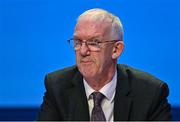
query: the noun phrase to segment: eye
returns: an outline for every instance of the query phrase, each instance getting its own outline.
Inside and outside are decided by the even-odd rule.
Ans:
[[[100,42],[100,40],[95,38],[96,39],[92,39],[88,41],[88,44],[92,46],[98,46]]]
[[[74,44],[77,45],[81,44],[81,40],[79,39],[74,39]]]
[[[92,46],[96,46],[100,43],[96,42],[90,41],[89,40],[88,45]]]
[[[95,38],[90,41],[93,42],[100,43],[101,41],[99,39]]]
[[[93,39],[92,39],[88,41],[88,45],[94,47],[99,47],[100,40],[95,38]]]

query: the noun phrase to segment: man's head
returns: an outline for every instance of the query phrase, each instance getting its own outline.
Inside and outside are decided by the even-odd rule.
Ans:
[[[85,78],[95,79],[96,78],[102,78],[106,76],[111,76],[113,72],[114,73],[118,57],[120,56],[124,47],[123,40],[123,28],[119,18],[108,12],[104,10],[100,9],[92,9],[85,12],[79,16],[74,32],[75,47],[76,57],[76,62],[79,70]]]

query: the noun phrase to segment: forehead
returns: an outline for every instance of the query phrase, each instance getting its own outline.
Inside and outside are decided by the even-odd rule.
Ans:
[[[108,36],[108,33],[110,33],[111,28],[110,24],[111,25],[110,23],[102,21],[95,21],[86,19],[82,19],[80,20],[79,20],[75,28],[74,35],[76,37],[84,38],[99,37],[106,38],[104,37]]]

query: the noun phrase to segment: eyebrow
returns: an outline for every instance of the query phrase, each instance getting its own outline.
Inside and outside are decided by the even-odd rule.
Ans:
[[[87,41],[93,39],[97,39],[101,40],[102,39],[98,36],[93,36],[95,37],[92,37],[88,39],[86,39]],[[84,39],[79,38],[81,37],[75,36],[72,38],[82,40]]]

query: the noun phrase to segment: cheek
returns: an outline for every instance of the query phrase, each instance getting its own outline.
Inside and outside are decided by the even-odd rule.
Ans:
[[[81,57],[79,53],[76,52],[75,54],[76,62],[78,65],[80,62]]]
[[[105,65],[106,60],[105,55],[101,53],[101,55],[96,56],[95,59],[95,63],[96,67],[95,67],[98,73],[99,72],[103,72],[101,71],[105,68],[103,67],[107,67]]]
[[[108,64],[112,62],[112,56],[109,50],[109,52],[106,51],[106,52],[103,53],[102,51],[102,53],[99,57],[99,62],[98,62],[100,66],[101,70],[104,70],[106,66],[107,67],[110,65]]]

